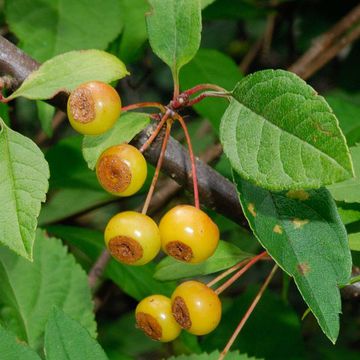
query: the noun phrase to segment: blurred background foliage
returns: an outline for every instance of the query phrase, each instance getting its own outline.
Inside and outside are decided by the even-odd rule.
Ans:
[[[144,15],[148,10],[147,0],[31,0],[0,0],[0,33],[41,63],[59,53],[75,49],[97,48],[106,50],[116,55],[126,63],[131,75],[115,84],[125,104],[149,100],[168,103],[172,92],[172,83],[169,69],[152,53],[148,43]],[[359,2],[355,0],[341,1],[315,0],[203,0],[203,29],[201,49],[197,55],[181,72],[180,77],[182,90],[199,83],[216,83],[229,89],[246,73],[265,68],[287,68],[313,44],[314,39],[326,31]],[[87,271],[103,248],[102,231],[109,218],[118,211],[135,208],[142,204],[150,179],[138,195],[120,201],[102,190],[93,171],[89,170],[81,154],[82,138],[74,133],[64,120],[65,116],[44,103],[19,99],[10,105],[0,104],[0,116],[14,129],[34,139],[44,151],[51,168],[50,190],[47,203],[43,207],[39,221],[41,227],[64,241]],[[200,339],[185,333],[172,344],[165,345],[151,341],[135,328],[133,312],[137,300],[152,293],[170,294],[175,285],[173,281],[161,282],[153,277],[156,267],[155,263],[139,268],[126,267],[112,261],[106,271],[106,279],[96,295],[96,303],[99,340],[111,360],[156,359],[175,354],[209,352],[223,347],[248,305],[264,275],[271,267],[265,262],[253,269],[223,296],[224,314],[220,327],[213,333]],[[301,320],[306,307],[292,281],[286,276],[279,273],[242,332],[234,347],[253,356],[272,360],[289,359],[359,359],[360,343],[360,314],[359,299],[352,297],[344,298],[339,342],[334,346],[325,338],[312,314]],[[360,141],[360,43],[354,43],[339,53],[337,57],[315,74],[309,81],[315,89],[326,97],[339,119],[350,146]],[[210,99],[200,104],[186,114],[196,153],[201,154],[217,142],[218,126],[226,101]],[[220,228],[223,237],[246,252],[254,253],[260,250],[255,238],[244,228],[219,215],[212,214]],[[343,216],[352,216],[347,225],[354,233],[360,229],[360,204],[338,204]],[[153,215],[156,220],[171,206],[177,203],[191,202],[191,196],[181,191],[167,205]],[[225,176],[230,176],[225,157],[220,157],[213,165]],[[176,127],[173,136],[183,142],[181,131]],[[360,256],[354,251],[354,264],[360,267]]]

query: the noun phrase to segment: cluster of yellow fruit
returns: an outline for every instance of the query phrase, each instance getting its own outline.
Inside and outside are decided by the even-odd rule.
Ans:
[[[177,205],[165,214],[158,225],[148,215],[132,211],[124,211],[111,218],[105,229],[105,243],[111,255],[120,262],[130,265],[143,265],[154,259],[162,248],[165,253],[180,261],[193,264],[202,262],[213,254],[219,242],[219,230],[217,226],[205,212],[193,206],[187,205]],[[191,281],[181,284],[175,291],[171,300],[161,295],[151,296],[140,302],[136,311],[137,324],[148,335],[154,339],[168,341],[174,339],[180,332],[181,327],[192,333],[200,335],[208,332],[215,328],[220,320],[221,304],[216,294],[204,284]],[[121,101],[117,92],[109,85],[97,81],[93,81],[81,85],[72,92],[68,101],[68,118],[73,128],[82,134],[97,135],[109,130],[119,118],[121,111]],[[138,149],[128,144],[119,144],[109,148],[102,153],[96,164],[96,172],[99,182],[104,189],[114,195],[123,197],[135,194],[143,185],[147,176],[147,167],[146,160]]]

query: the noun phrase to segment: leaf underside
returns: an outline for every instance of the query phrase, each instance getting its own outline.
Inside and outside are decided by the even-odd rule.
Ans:
[[[292,191],[276,193],[256,187],[236,174],[234,174],[241,204],[244,212],[254,233],[268,252],[284,271],[293,276],[296,284],[305,301],[317,319],[323,331],[333,343],[337,340],[339,329],[339,314],[341,310],[341,300],[338,285],[347,283],[351,274],[351,257],[345,228],[340,219],[334,202],[326,189]]]

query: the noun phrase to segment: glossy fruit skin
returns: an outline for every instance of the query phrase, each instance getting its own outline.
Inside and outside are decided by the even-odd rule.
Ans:
[[[190,321],[188,324],[179,324],[189,332],[196,335],[204,335],[209,333],[215,329],[221,320],[222,307],[218,295],[210,288],[201,282],[195,281],[186,281],[177,287],[171,297],[172,303],[172,310],[175,318],[178,320],[176,313],[176,301],[181,298],[187,309]]]
[[[148,216],[134,211],[125,211],[118,214],[111,218],[106,227],[104,235],[106,246],[113,257],[120,262],[130,265],[143,265],[151,261],[158,253],[161,247],[160,234],[157,224]],[[129,248],[131,253],[134,256],[129,256]]]
[[[98,135],[103,133],[110,129],[119,117],[121,112],[121,101],[120,97],[114,88],[107,84],[99,81],[90,81],[79,86],[70,94],[67,105],[67,113],[71,126],[78,132],[85,135]]]
[[[190,205],[178,205],[173,208],[164,215],[160,222],[159,227],[161,236],[162,248],[167,254],[174,257],[178,260],[194,264],[202,262],[211,256],[216,249],[219,241],[219,230],[217,226],[205,212]],[[181,250],[179,254],[176,251],[176,243]]]
[[[104,151],[99,158],[96,165],[96,173],[99,182],[104,189],[114,195],[123,197],[132,195],[139,191],[145,182],[147,175],[147,164],[145,158],[139,150],[133,146],[128,144],[121,144],[119,145],[113,146]]]
[[[172,314],[171,307],[171,299],[162,295],[153,295],[143,299],[137,306],[135,313],[136,318],[137,322],[137,326],[142,329],[145,333],[147,335],[153,339],[163,342],[168,342],[173,340],[178,337],[181,331],[181,327],[177,323],[174,318]],[[152,317],[152,320],[156,320],[157,325],[151,327],[150,333],[144,330],[141,325],[141,313]],[[155,327],[159,331],[153,331]]]

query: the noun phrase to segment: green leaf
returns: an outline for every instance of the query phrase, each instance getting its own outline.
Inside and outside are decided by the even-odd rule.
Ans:
[[[145,297],[155,293],[163,294],[169,296],[175,288],[176,284],[172,282],[161,282],[154,279],[155,265],[153,262],[142,266],[132,266],[121,264],[112,258],[105,270],[105,276],[111,279],[126,293],[137,300],[140,300]],[[91,259],[92,264],[104,249],[104,242],[103,233],[98,231],[70,226],[56,225],[47,227],[47,229],[50,233],[67,241],[81,250]]]
[[[52,123],[55,112],[55,108],[52,106],[46,103],[41,101],[37,101],[36,103],[37,107],[38,115],[40,121],[41,127],[45,134],[49,137],[51,137],[53,133]]]
[[[296,284],[305,301],[317,319],[323,331],[333,343],[337,340],[339,329],[339,314],[341,310],[341,301],[338,286],[348,282],[351,272],[351,260],[346,231],[337,212],[335,204],[329,192],[323,188],[317,190],[305,191],[304,190],[275,193],[257,187],[234,174],[241,204],[244,212],[254,233],[268,252],[284,271],[294,278]]]
[[[327,186],[335,200],[339,201],[343,201],[349,203],[357,202],[358,204],[360,201],[360,177],[359,179],[360,173],[360,145],[350,148],[352,159],[354,166],[355,173],[355,177],[351,179],[335,184]]]
[[[140,51],[147,39],[147,35],[145,19],[145,13],[148,11],[149,7],[147,0],[121,0],[122,16],[124,24],[124,28],[121,36],[119,54],[120,58],[126,63],[131,62],[139,55]]]
[[[115,200],[116,198],[103,190],[97,190],[86,188],[79,188],[67,188],[59,190],[50,196],[50,198],[42,207],[38,221],[40,226],[53,223],[58,222],[73,216],[109,203],[110,202]]]
[[[2,360],[41,360],[37,353],[31,349],[25,344],[20,343],[16,337],[12,333],[7,331],[2,327],[0,325],[0,352]]]
[[[59,308],[55,307],[49,317],[46,329],[45,338],[45,349],[46,357],[50,360],[86,359],[87,360],[106,360],[107,356],[97,341],[92,338],[86,329],[81,326],[78,322],[69,317],[62,311]]]
[[[263,70],[248,76],[238,83],[233,93],[234,98],[231,102],[221,121],[220,136],[225,152],[234,170],[244,178],[259,186],[272,190],[298,189],[305,188],[316,188],[350,178],[353,174],[351,159],[344,137],[338,125],[338,121],[323,98],[319,96],[310,86],[294,74],[281,70]]]
[[[195,55],[200,45],[201,35],[201,9],[199,0],[149,0],[151,7],[151,11],[146,18],[147,28],[150,44],[153,50],[171,69],[175,83],[176,84],[180,68],[191,60]]]
[[[252,257],[251,254],[246,253],[236,246],[230,243],[224,241],[220,241],[215,253],[206,261],[196,265],[180,263],[171,257],[166,257],[157,265],[154,277],[157,279],[162,281],[167,280],[174,280],[210,274],[222,270],[226,269],[245,259]]]
[[[37,218],[40,212],[41,204],[45,199],[48,188],[49,168],[40,149],[28,138],[12,130],[6,126],[0,117],[0,182],[1,186],[0,191],[0,217],[1,221],[0,230],[0,241],[18,254],[26,258],[31,260],[36,227],[37,227]]]
[[[201,8],[203,9],[214,2],[216,0],[201,0]]]
[[[95,1],[87,0],[83,1],[61,0],[56,1],[50,0],[12,0],[6,2],[6,18],[11,30],[21,41],[23,50],[39,61],[44,61],[55,55],[68,51],[93,48],[102,49],[107,48],[108,44],[117,37],[122,28],[121,15],[121,6],[119,1],[107,0]]]
[[[218,360],[220,355],[220,351],[215,351],[211,353],[194,354],[188,355],[173,356],[167,359],[168,360]],[[259,360],[261,359],[256,359],[253,357],[249,357],[245,354],[241,354],[237,351],[230,351],[226,356],[226,360]]]
[[[216,50],[210,49],[200,49],[192,61],[183,68],[180,77],[180,82],[182,90],[185,90],[201,83],[207,83],[216,84],[228,90],[233,89],[236,84],[243,77],[237,65],[231,58]],[[221,118],[227,107],[228,103],[227,99],[213,98],[207,98],[194,106],[195,109],[201,116],[210,120],[215,130],[218,131]]]
[[[34,261],[31,263],[17,256],[5,248],[1,249],[0,256],[0,303],[1,309],[0,322],[15,333],[17,337],[26,342],[34,349],[39,349],[42,344],[45,327],[52,309],[54,305],[59,307],[67,314],[78,321],[89,331],[93,337],[96,333],[96,326],[92,309],[92,302],[86,274],[75,261],[73,256],[67,253],[67,249],[56,239],[47,237],[44,232],[38,230],[34,250]]]
[[[349,246],[351,250],[356,251],[360,251],[360,233],[353,233],[348,235],[349,241]]]
[[[125,65],[116,57],[103,51],[97,50],[85,50],[81,51],[71,51],[57,56],[43,63],[38,69],[29,75],[18,89],[7,98],[10,100],[15,98],[21,96],[31,99],[49,99],[61,91],[70,91],[74,89],[79,85],[87,81],[96,80],[108,83],[122,78],[128,74]]]
[[[359,102],[354,100],[353,94],[348,94],[340,91],[336,91],[329,94],[325,97],[327,101],[333,110],[339,121],[340,126],[343,132],[346,137],[348,145],[351,146],[355,145],[356,143],[360,141],[360,123],[357,119],[360,117],[360,113]]]
[[[87,162],[90,169],[94,169],[97,161],[103,151],[112,146],[120,144],[129,141],[149,124],[149,114],[133,112],[122,114],[113,127],[105,133],[97,136],[85,136],[83,142],[83,154],[84,158]]]

